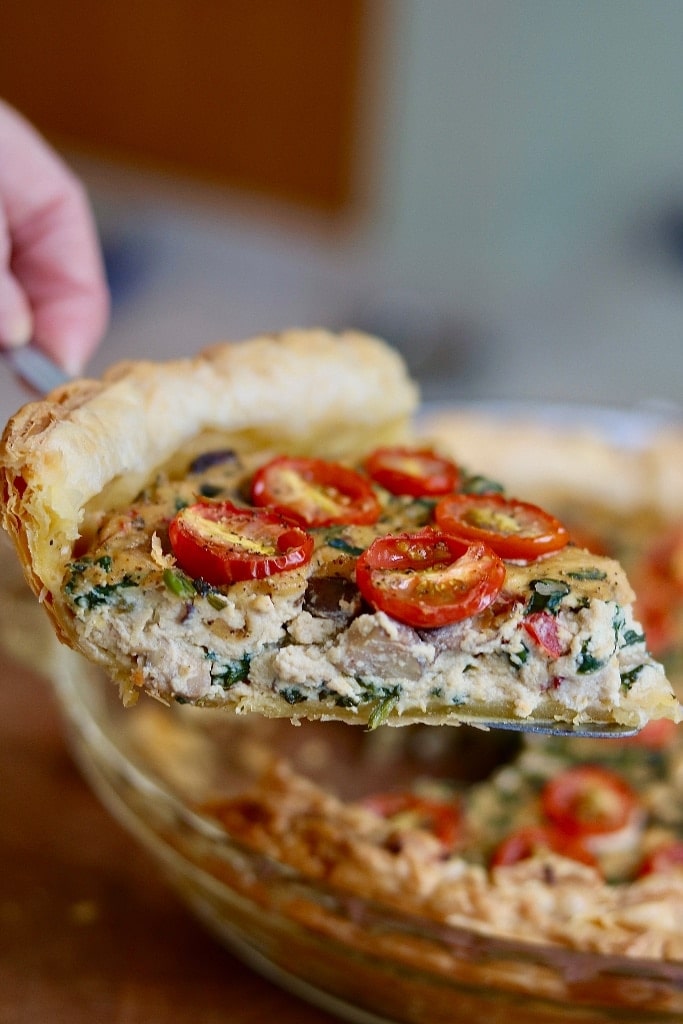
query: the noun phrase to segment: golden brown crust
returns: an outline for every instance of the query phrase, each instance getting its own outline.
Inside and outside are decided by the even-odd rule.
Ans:
[[[64,569],[79,536],[88,503],[114,482],[125,480],[128,497],[160,466],[204,431],[219,432],[224,441],[236,436],[252,443],[287,445],[291,450],[314,451],[333,457],[362,450],[382,438],[398,438],[417,403],[417,392],[396,352],[374,338],[352,331],[336,335],[317,329],[288,331],[276,336],[261,336],[245,342],[214,345],[193,358],[162,363],[131,362],[114,365],[101,380],[78,380],[21,409],[7,424],[0,446],[0,471],[3,483],[2,521],[16,545],[30,586],[46,605],[63,637],[70,613],[60,605],[60,587]]]
[[[400,628],[376,610],[329,634],[323,630],[309,636],[302,607],[307,578],[294,572],[285,581],[235,590],[236,604],[216,623],[215,606],[206,600],[185,629],[158,559],[151,578],[133,599],[129,593],[117,616],[97,589],[73,596],[81,564],[65,579],[67,566],[86,554],[106,515],[130,510],[135,495],[169,469],[173,478],[182,477],[194,455],[210,446],[307,454],[355,460],[374,447],[403,439],[416,404],[416,391],[399,356],[381,341],[352,331],[339,335],[310,329],[215,346],[190,359],[162,363],[130,362],[116,365],[99,381],[77,381],[20,410],[7,426],[0,447],[4,525],[14,540],[28,581],[45,606],[61,639],[93,660],[106,665],[127,700],[143,689],[157,697],[271,714],[368,720],[372,698],[391,721],[468,721],[468,707],[480,722],[489,709],[493,717],[549,717],[572,721],[619,722],[636,727],[651,717],[678,717],[679,710],[662,671],[645,650],[616,647],[612,601],[628,606],[633,594],[618,565],[605,567],[605,590],[584,606],[585,616],[568,611],[566,663],[560,675],[573,683],[580,644],[597,643],[601,673],[547,695],[548,661],[544,655],[528,658],[519,673],[497,631],[495,643],[482,623],[466,626],[464,636],[438,647]],[[363,676],[397,682],[386,710],[375,691],[361,686]],[[247,656],[248,679],[241,690],[230,673]],[[571,552],[562,551],[559,568],[545,559],[544,570],[560,577]],[[621,672],[637,668],[637,680],[622,694]],[[344,699],[351,687],[353,714],[346,715]],[[471,654],[478,670],[467,674]],[[387,663],[383,644],[393,652]],[[279,645],[287,622],[287,641]]]
[[[463,465],[505,483],[518,491],[520,496],[542,502],[555,498],[558,493],[605,504],[616,512],[651,507],[664,516],[678,516],[683,506],[683,431],[675,426],[653,424],[650,428],[644,415],[641,432],[637,429],[638,417],[632,417],[628,422],[634,436],[623,443],[615,443],[599,426],[598,414],[591,420],[590,413],[578,408],[544,429],[540,417],[507,410],[502,405],[502,411],[451,410],[435,411],[424,420],[423,429],[436,444]]]

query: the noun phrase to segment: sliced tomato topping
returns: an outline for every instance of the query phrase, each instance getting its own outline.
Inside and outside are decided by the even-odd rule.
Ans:
[[[338,524],[372,524],[380,517],[381,508],[370,481],[359,473],[343,465],[319,459],[280,456],[259,468],[254,477],[252,485],[252,499],[255,505],[263,507],[268,506],[305,526],[317,527]]]
[[[491,859],[491,867],[510,866],[539,854],[550,852],[593,866],[597,863],[595,857],[582,844],[579,839],[571,839],[550,826],[542,825],[531,825],[517,829],[504,838],[495,850]]]
[[[468,544],[458,539],[428,528],[411,534],[390,535],[378,538],[360,556],[356,565],[356,582],[364,598],[375,608],[402,622],[417,628],[432,628],[452,623],[477,614],[490,605],[502,587],[505,577],[505,564],[484,544]]]
[[[173,552],[181,568],[192,578],[201,578],[214,586],[252,579],[260,579],[304,565],[310,560],[314,546],[313,538],[298,526],[276,514],[265,511],[239,508],[228,502],[200,503],[181,509],[169,523],[169,536]]]
[[[413,793],[390,792],[371,795],[362,801],[364,806],[385,819],[393,820],[397,827],[426,829],[440,842],[446,851],[451,852],[459,845],[462,831],[462,814],[459,805],[451,802],[425,798]]]
[[[565,770],[549,781],[541,792],[541,802],[544,813],[556,828],[565,834],[577,836],[595,836],[618,831],[626,826],[632,819],[639,806],[638,796],[622,776],[606,768],[595,765],[580,765]]]
[[[650,874],[667,872],[683,868],[683,840],[672,840],[657,846],[646,855],[641,863],[638,873],[640,877]]]
[[[436,454],[430,449],[415,449],[403,447],[384,447],[376,450],[366,459],[365,468],[374,481],[395,495],[409,495],[414,497],[443,495],[457,489],[460,474],[457,465],[450,460]]]
[[[559,636],[557,621],[553,615],[545,611],[528,614],[522,622],[522,626],[532,639],[554,659],[561,657],[566,652]]]
[[[498,494],[453,494],[440,499],[435,508],[436,524],[445,532],[469,541],[486,543],[503,559],[530,561],[563,547],[569,542],[569,533],[557,519],[542,509],[532,504],[504,497]]]

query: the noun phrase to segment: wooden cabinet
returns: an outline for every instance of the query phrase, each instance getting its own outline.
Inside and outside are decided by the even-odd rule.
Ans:
[[[330,212],[341,212],[353,199],[353,171],[358,135],[359,76],[367,0],[58,0],[4,0],[0,5],[0,94],[19,108],[54,141],[92,154],[186,174],[274,196]]]

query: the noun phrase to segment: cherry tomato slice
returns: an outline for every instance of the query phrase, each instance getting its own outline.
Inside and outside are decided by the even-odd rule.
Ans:
[[[402,622],[417,628],[433,628],[461,620],[479,613],[492,603],[502,587],[505,577],[505,564],[484,544],[469,544],[450,536],[427,528],[416,533],[384,536],[376,539],[360,556],[356,564],[356,583],[364,598],[375,608]]]
[[[181,568],[192,578],[201,578],[214,586],[252,579],[260,579],[304,565],[310,560],[314,546],[314,539],[295,524],[273,513],[257,510],[239,508],[228,502],[201,503],[181,509],[169,523],[169,536],[173,552]]]
[[[657,846],[646,855],[641,863],[638,873],[639,877],[655,873],[661,873],[683,868],[683,840],[672,840]]]
[[[451,852],[457,847],[461,838],[462,814],[459,806],[455,803],[425,798],[416,794],[401,792],[388,792],[369,796],[362,801],[364,806],[385,819],[395,819],[398,827],[427,829],[441,844],[446,851]]]
[[[504,497],[498,494],[453,494],[442,498],[435,507],[436,524],[445,532],[469,541],[486,543],[503,559],[530,561],[561,548],[569,542],[569,533],[557,519],[542,509],[532,504]]]
[[[365,468],[374,481],[393,494],[417,497],[445,495],[457,489],[459,478],[459,470],[455,463],[434,453],[431,449],[415,449],[403,447],[383,447],[374,451],[365,462]]]
[[[258,469],[252,482],[252,499],[255,505],[263,507],[268,506],[305,526],[317,527],[338,524],[351,524],[364,525],[374,523],[380,516],[381,508],[369,480],[352,469],[336,463],[316,459],[279,456]]]
[[[491,860],[491,867],[510,866],[540,853],[551,852],[591,866],[596,866],[596,858],[576,839],[571,839],[551,827],[544,825],[531,825],[517,829],[504,838],[494,851]]]
[[[626,826],[632,819],[639,806],[638,796],[622,776],[604,767],[589,765],[579,765],[563,771],[546,784],[541,794],[541,804],[546,817],[563,833],[576,836],[595,836],[618,831]]]

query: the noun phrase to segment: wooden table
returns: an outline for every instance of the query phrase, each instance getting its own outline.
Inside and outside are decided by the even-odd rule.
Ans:
[[[0,684],[0,1024],[194,1024],[270,1022],[277,1024],[332,1024],[334,1018],[273,986],[244,966],[207,934],[155,875],[150,859],[101,807],[79,775],[64,746],[57,710],[45,681],[4,657]]]

